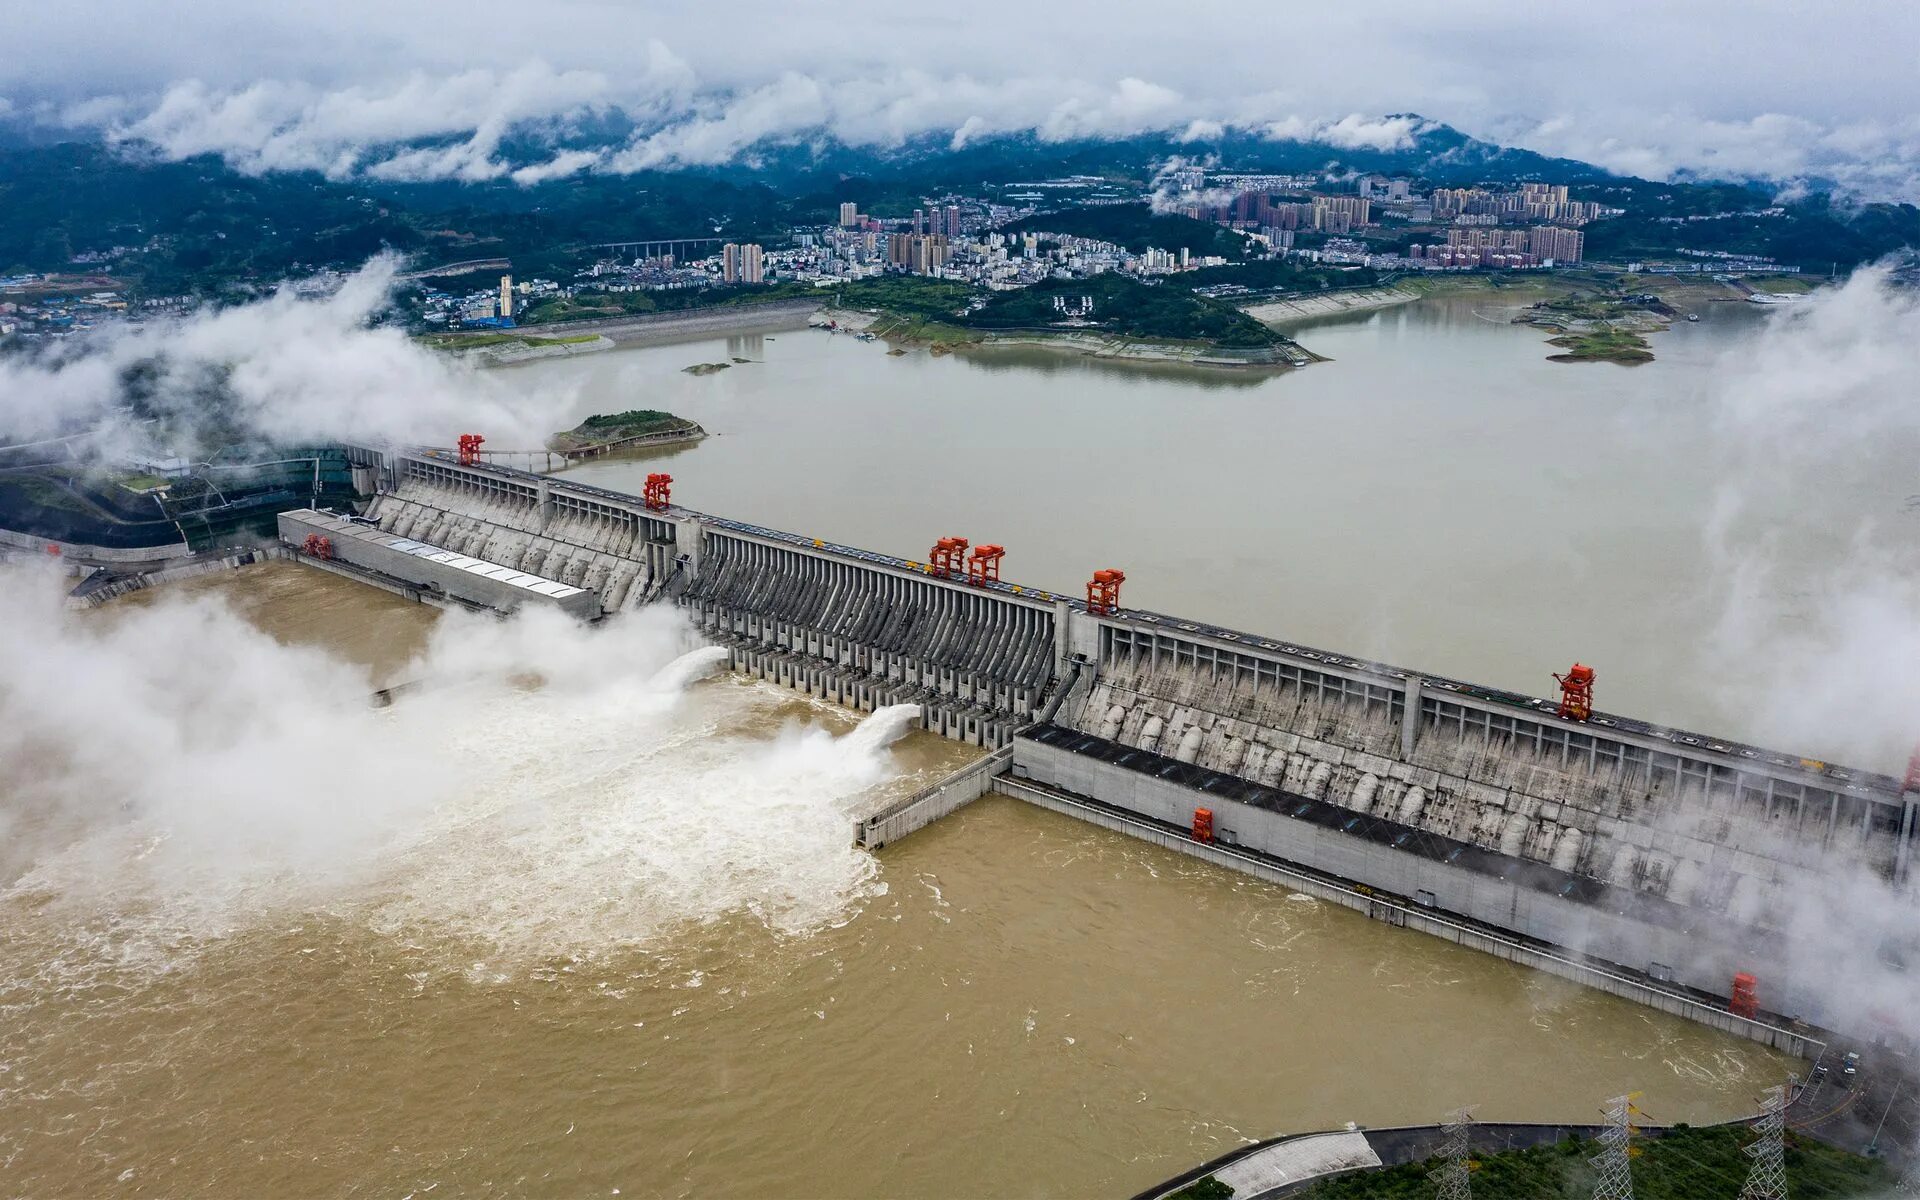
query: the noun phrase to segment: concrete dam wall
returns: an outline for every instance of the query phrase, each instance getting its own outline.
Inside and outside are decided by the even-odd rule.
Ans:
[[[1816,986],[1786,984],[1792,953],[1775,921],[1789,895],[1854,872],[1910,885],[1917,796],[1893,778],[1597,712],[1583,722],[1558,717],[1555,703],[1137,609],[1095,614],[1080,600],[997,581],[977,585],[933,575],[925,564],[679,509],[648,509],[637,496],[425,453],[390,454],[372,515],[381,531],[594,593],[606,613],[662,601],[681,605],[741,670],[858,709],[917,702],[930,730],[1009,754],[998,763],[1011,793],[1048,791],[1178,833],[1208,807],[1220,842],[1298,869],[1384,892],[1389,900],[1588,957],[1650,985],[1725,997],[1735,970],[1761,975],[1765,1008],[1819,1022],[1826,1015]],[[890,815],[883,841],[926,823],[909,810]],[[964,803],[950,795],[927,813]]]

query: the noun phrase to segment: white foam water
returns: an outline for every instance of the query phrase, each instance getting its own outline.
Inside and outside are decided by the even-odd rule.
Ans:
[[[448,614],[410,672],[427,686],[383,710],[368,708],[364,679],[327,654],[277,644],[212,598],[174,598],[103,621],[62,611],[45,581],[0,572],[0,639],[20,670],[0,682],[0,737],[35,766],[24,784],[44,809],[30,822],[43,839],[0,895],[0,910],[31,917],[43,933],[86,931],[94,963],[166,963],[206,941],[318,909],[410,937],[480,942],[502,956],[577,954],[653,942],[686,925],[746,912],[785,934],[840,920],[874,885],[874,863],[851,845],[851,815],[862,795],[893,772],[888,747],[920,720],[917,706],[883,708],[846,734],[783,720],[783,697],[729,681],[695,686],[722,667],[728,652],[700,644],[677,613],[652,609],[589,628],[540,611],[505,620]],[[38,705],[36,679],[68,679],[68,695]]]

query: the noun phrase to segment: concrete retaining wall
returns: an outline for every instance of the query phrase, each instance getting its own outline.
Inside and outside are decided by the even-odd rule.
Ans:
[[[100,564],[137,565],[191,556],[195,552],[183,541],[160,546],[141,548],[115,548],[56,541],[10,530],[0,529],[0,551],[13,550],[49,557],[57,553],[62,558]]]
[[[80,594],[70,595],[67,600],[67,608],[81,610],[97,607],[116,597],[132,592],[209,573],[233,570],[259,562],[293,558],[292,552],[285,547],[273,546],[227,555],[217,559],[201,560],[152,572],[125,576]]]
[[[857,822],[855,828],[855,843],[861,847],[876,850],[953,812],[993,790],[996,780],[1012,763],[1013,747],[1006,747],[989,754],[951,774],[938,783]]]
[[[1631,977],[1420,909],[1389,902],[1358,887],[1336,882],[1244,848],[1200,843],[1174,828],[1115,811],[1034,782],[1008,775],[995,778],[991,790],[1067,815],[1348,908],[1393,925],[1413,929],[1770,1046],[1797,1057],[1815,1058],[1824,1044],[1811,1036],[1746,1019]]]

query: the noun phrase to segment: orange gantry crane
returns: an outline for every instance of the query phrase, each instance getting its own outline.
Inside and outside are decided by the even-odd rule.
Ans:
[[[1103,569],[1095,572],[1087,588],[1087,610],[1092,615],[1115,615],[1119,610],[1120,585],[1125,581],[1124,572],[1113,569]]]
[[[1592,714],[1592,692],[1595,674],[1592,668],[1576,662],[1567,673],[1552,675],[1560,684],[1562,694],[1557,714],[1562,718],[1585,722]]]

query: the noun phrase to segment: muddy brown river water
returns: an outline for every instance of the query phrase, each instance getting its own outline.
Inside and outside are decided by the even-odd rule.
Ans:
[[[187,709],[161,730],[216,773],[245,773],[235,803],[254,813],[314,809],[283,841],[233,843],[126,783],[138,803],[15,828],[17,857],[0,889],[0,1194],[27,1196],[1123,1196],[1248,1139],[1343,1124],[1425,1122],[1468,1102],[1486,1119],[1590,1120],[1603,1098],[1636,1089],[1653,1119],[1704,1121],[1738,1116],[1791,1066],[1770,1051],[1005,799],[990,798],[871,857],[848,845],[851,814],[952,770],[970,751],[915,732],[890,743],[874,725],[761,685],[693,671],[669,622],[641,635],[471,625],[438,642],[431,610],[289,563],[202,579],[59,620],[61,630],[118,628],[164,659],[181,611],[203,614],[202,639],[269,634],[208,674],[257,699],[254,731],[198,748],[192,684],[171,691]],[[353,689],[428,671],[442,685],[378,713],[345,703]],[[114,778],[110,761],[62,775],[76,784]],[[506,664],[499,678],[449,669],[471,661]],[[126,753],[152,733],[129,718]],[[288,684],[253,683],[257,661]]]

